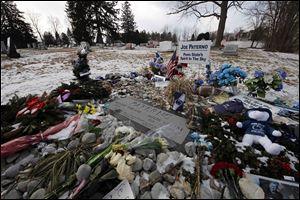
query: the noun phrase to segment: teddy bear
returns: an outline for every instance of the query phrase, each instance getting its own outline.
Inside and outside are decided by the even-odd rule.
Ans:
[[[254,143],[258,143],[263,146],[266,151],[270,154],[275,155],[279,155],[280,153],[284,148],[284,147],[278,144],[272,142],[268,137],[268,135],[272,135],[276,137],[280,137],[282,135],[280,131],[276,130],[269,126],[269,124],[272,120],[272,113],[269,109],[265,108],[254,108],[252,109],[248,109],[245,114],[249,119],[243,122],[237,122],[236,125],[238,128],[242,128],[246,130],[246,132],[243,138],[242,143],[246,145],[250,146]]]

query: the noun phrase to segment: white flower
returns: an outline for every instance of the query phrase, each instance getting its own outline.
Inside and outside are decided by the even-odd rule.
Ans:
[[[119,160],[116,170],[118,172],[119,176],[118,178],[121,180],[127,179],[130,182],[132,182],[135,176],[133,172],[132,173],[132,168],[128,165],[126,165],[126,162],[124,158],[120,159],[122,160]]]
[[[118,163],[122,157],[123,156],[119,153],[115,153],[111,156],[110,163],[113,167],[114,166],[118,165]]]
[[[264,78],[265,83],[270,84],[272,83],[273,79],[272,75],[266,75]]]
[[[132,165],[136,160],[136,156],[132,156],[131,154],[128,154],[125,159],[126,160],[128,165]]]

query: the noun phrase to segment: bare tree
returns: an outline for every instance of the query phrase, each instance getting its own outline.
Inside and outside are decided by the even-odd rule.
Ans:
[[[48,16],[48,20],[51,26],[52,30],[55,35],[56,31],[58,33],[59,31],[58,30],[61,25],[60,20],[59,22],[59,18],[52,16]]]
[[[34,28],[35,31],[39,36],[42,42],[44,42],[44,40],[41,33],[41,30],[39,22],[40,20],[40,14],[31,12],[27,12],[27,15],[30,21],[30,22]]]
[[[266,17],[263,13],[262,15],[260,9],[261,2],[256,2],[250,9],[246,8],[245,7],[245,12],[244,14],[249,17],[248,18],[250,28],[252,28],[252,31],[250,31],[251,35],[250,38],[252,42],[250,47],[253,48],[254,42],[256,42],[256,44],[255,48],[257,47],[258,43],[263,41],[265,38],[266,27],[265,22]]]
[[[299,50],[299,1],[261,1],[257,5],[250,9],[253,15],[263,20],[262,26],[263,28],[263,32],[265,35],[264,40],[266,49],[272,51],[291,52]]]
[[[217,33],[216,42],[216,46],[220,46],[222,41],[225,28],[225,25],[227,16],[227,12],[229,8],[233,7],[242,9],[242,7],[243,1],[179,1],[177,7],[173,9],[173,11],[167,14],[177,14],[182,13],[183,16],[187,16],[192,15],[196,16],[199,20],[201,18],[212,17],[216,17],[219,21],[218,29]]]

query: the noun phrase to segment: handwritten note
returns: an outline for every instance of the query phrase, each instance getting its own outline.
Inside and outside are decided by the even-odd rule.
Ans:
[[[105,199],[134,199],[134,195],[129,184],[128,180],[126,179],[125,179],[117,186],[111,191],[102,198]]]
[[[169,112],[154,107],[143,102],[130,97],[125,98],[121,98],[114,101],[110,104],[110,109],[115,112],[112,114],[121,120],[131,120],[135,124],[134,128],[140,131],[145,132],[151,130],[155,130],[164,126],[168,124],[172,127],[173,133],[165,136],[170,139],[179,144],[182,144],[184,140],[189,132],[189,130],[186,126],[186,119],[178,116]]]

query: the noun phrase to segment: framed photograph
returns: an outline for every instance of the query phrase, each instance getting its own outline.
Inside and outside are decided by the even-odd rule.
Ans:
[[[265,199],[299,199],[299,183],[287,181],[284,181],[266,177],[252,174],[246,174],[246,177],[250,179],[255,183],[261,187],[265,193]]]

